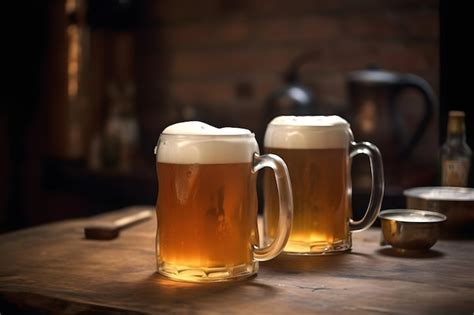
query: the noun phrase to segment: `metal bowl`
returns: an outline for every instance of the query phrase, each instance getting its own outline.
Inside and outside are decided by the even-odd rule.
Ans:
[[[407,208],[418,209],[432,211],[444,214],[447,218],[446,222],[442,224],[441,236],[450,238],[453,237],[474,237],[474,188],[452,187],[447,187],[441,186],[439,187],[418,187],[405,190],[404,195],[406,196]]]
[[[408,209],[393,209],[382,211],[379,215],[381,222],[384,239],[389,244],[396,249],[407,250],[427,250],[433,246],[438,240],[440,233],[440,224],[446,220],[445,215],[436,212]]]

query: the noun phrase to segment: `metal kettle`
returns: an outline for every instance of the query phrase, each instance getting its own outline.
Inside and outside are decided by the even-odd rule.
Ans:
[[[313,52],[304,54],[292,61],[289,67],[284,73],[283,77],[285,85],[270,94],[265,103],[264,110],[264,126],[273,118],[280,115],[296,115],[300,116],[317,114],[317,104],[313,92],[301,83],[299,73],[301,67],[308,62],[314,60],[317,55]]]
[[[399,172],[409,162],[414,150],[422,138],[433,116],[436,100],[433,90],[425,80],[418,76],[411,74],[405,74],[387,71],[375,68],[351,72],[346,79],[350,108],[351,128],[356,138],[374,143],[378,146],[383,156],[388,183],[396,183]],[[407,89],[413,89],[419,92],[423,99],[423,107],[420,117],[416,118],[416,122],[410,124],[399,109],[399,96]]]
[[[404,74],[382,70],[370,69],[351,72],[346,79],[349,93],[349,100],[352,120],[351,126],[356,138],[373,142],[390,155],[386,158],[405,158],[409,157],[424,134],[433,116],[435,101],[434,92],[428,83],[420,77],[412,74]],[[404,125],[404,119],[397,107],[398,96],[407,88],[413,88],[421,93],[424,103],[423,111],[414,132],[410,137],[407,133],[407,129]]]

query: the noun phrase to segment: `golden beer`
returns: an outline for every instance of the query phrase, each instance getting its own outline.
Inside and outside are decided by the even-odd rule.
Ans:
[[[348,219],[351,213],[350,203],[347,191],[348,184],[347,157],[346,149],[292,149],[266,148],[266,153],[276,154],[283,158],[288,167],[292,183],[294,206],[294,213],[292,229],[285,251],[290,252],[302,252],[323,251],[327,248],[340,248],[345,249],[349,235]],[[266,226],[266,234],[273,239],[278,223],[278,200],[273,176],[266,173],[264,179],[264,191]]]
[[[258,236],[256,228],[257,205],[255,175],[251,171],[252,167],[250,163],[215,164],[180,164],[158,163],[158,178],[160,185],[157,210],[159,231],[158,235],[159,241],[158,258],[173,268],[205,268],[209,269],[228,266],[245,266],[253,263],[252,246],[258,244]]]

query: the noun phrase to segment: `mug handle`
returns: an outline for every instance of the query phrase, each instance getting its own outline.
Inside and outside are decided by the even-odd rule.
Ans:
[[[349,221],[350,230],[354,232],[362,231],[370,227],[376,219],[380,211],[384,192],[384,179],[382,158],[379,150],[375,145],[368,142],[363,142],[357,143],[351,140],[350,145],[350,159],[359,154],[366,154],[369,158],[372,179],[371,186],[371,192],[368,207],[362,219],[355,222],[351,217]]]
[[[269,260],[277,256],[284,248],[288,240],[291,230],[293,214],[293,200],[290,179],[288,169],[284,161],[279,156],[272,154],[260,155],[255,152],[253,159],[253,170],[254,174],[263,168],[268,167],[272,169],[274,173],[279,197],[279,219],[277,235],[276,236],[272,243],[267,246],[263,247],[254,246],[254,257],[256,261],[264,261]]]

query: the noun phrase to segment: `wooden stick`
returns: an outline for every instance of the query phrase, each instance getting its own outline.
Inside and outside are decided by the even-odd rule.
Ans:
[[[118,237],[121,230],[139,223],[147,220],[152,217],[153,212],[149,210],[144,210],[137,213],[120,218],[112,222],[100,222],[84,227],[85,239],[104,240],[110,240]]]

